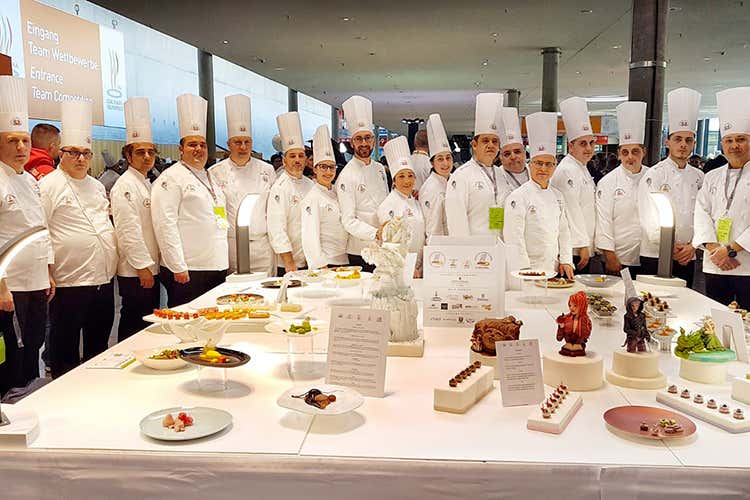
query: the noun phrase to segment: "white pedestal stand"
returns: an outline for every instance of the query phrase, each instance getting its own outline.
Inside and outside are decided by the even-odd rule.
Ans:
[[[494,371],[494,379],[498,380],[500,377],[500,372],[498,364],[498,356],[489,356],[482,353],[478,353],[469,348],[470,357],[469,358],[470,363],[477,361],[481,362],[482,366],[486,366],[491,367]]]
[[[418,332],[418,337],[414,340],[410,341],[398,342],[388,341],[387,356],[398,357],[422,357],[424,352],[424,333],[421,328]]]
[[[614,385],[638,389],[660,389],[666,386],[666,376],[659,371],[659,361],[660,355],[656,352],[642,352],[630,353],[625,350],[617,350],[613,352],[613,360],[612,369],[607,371],[606,376],[606,380]]]
[[[743,377],[736,377],[732,382],[732,389],[731,396],[734,400],[750,405],[750,380]]]
[[[595,390],[601,387],[603,383],[603,358],[593,351],[587,351],[586,356],[571,357],[562,355],[557,352],[551,352],[543,355],[543,380],[545,384],[554,387],[561,383],[566,384],[571,391],[588,391]]]
[[[722,363],[700,362],[682,358],[680,360],[680,369],[679,376],[687,380],[705,384],[722,384],[726,381],[727,371],[727,363]]]
[[[637,281],[647,284],[668,287],[686,287],[686,280],[679,278],[664,278],[654,275],[640,275],[640,273],[637,277]]]

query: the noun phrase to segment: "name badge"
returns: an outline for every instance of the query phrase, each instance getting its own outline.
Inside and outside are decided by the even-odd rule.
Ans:
[[[213,211],[216,222],[219,229],[225,230],[229,228],[229,225],[225,207],[223,206],[214,206]]]
[[[730,235],[732,223],[732,219],[728,218],[719,218],[717,226],[717,239],[719,243],[726,244],[730,243]]]
[[[504,207],[493,206],[489,208],[489,229],[502,231],[504,227]]]

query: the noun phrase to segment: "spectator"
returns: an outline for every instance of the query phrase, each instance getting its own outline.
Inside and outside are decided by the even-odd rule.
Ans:
[[[28,172],[38,181],[44,176],[54,171],[56,162],[59,161],[60,151],[60,131],[56,126],[45,123],[39,123],[33,129],[31,135],[31,143],[32,147],[29,160],[26,164],[24,168]]]

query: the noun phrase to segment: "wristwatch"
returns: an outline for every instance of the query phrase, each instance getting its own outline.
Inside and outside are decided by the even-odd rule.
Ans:
[[[736,258],[737,254],[737,250],[736,250],[730,245],[726,245],[727,250],[728,254],[728,257],[732,258]]]

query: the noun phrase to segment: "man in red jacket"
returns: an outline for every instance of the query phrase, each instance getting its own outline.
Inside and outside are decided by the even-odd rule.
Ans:
[[[52,124],[41,123],[33,127],[31,138],[32,147],[29,160],[26,164],[24,168],[38,181],[46,175],[54,171],[55,167],[55,162],[59,159],[60,137],[60,130]]]

